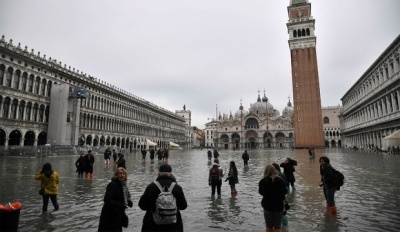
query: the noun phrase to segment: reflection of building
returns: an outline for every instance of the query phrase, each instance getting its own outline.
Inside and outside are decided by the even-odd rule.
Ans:
[[[340,130],[340,123],[339,116],[342,110],[342,108],[339,104],[339,106],[335,106],[325,107],[322,108],[323,126],[325,141],[325,146],[328,147],[341,147]]]
[[[322,120],[321,104],[316,48],[316,36],[314,35],[315,25],[315,21],[311,15],[311,4],[306,0],[291,0],[288,8],[289,20],[287,24],[289,35],[289,44],[291,56],[292,77],[294,112],[295,144],[295,148],[316,147],[324,147],[324,142]]]
[[[392,134],[400,129],[400,59],[399,55],[400,51],[400,35],[388,47],[345,94],[341,99],[343,106],[343,112],[341,116],[342,124],[342,134],[343,146],[369,147],[373,146],[387,150],[387,147],[382,147],[382,139]]]
[[[29,147],[43,145],[47,143],[52,145],[86,145],[94,148],[99,147],[110,146],[127,150],[146,146],[148,140],[156,143],[161,147],[167,147],[172,142],[185,143],[185,120],[180,116],[112,85],[67,66],[56,60],[27,49],[21,48],[20,43],[16,46],[12,44],[12,40],[6,42],[3,36],[0,40],[0,153],[9,146]],[[83,98],[80,93],[86,94]]]
[[[248,111],[244,110],[243,106],[241,105],[234,115],[220,114],[219,115],[218,119],[214,119],[205,124],[205,146],[215,147],[228,149],[239,148],[262,148],[285,147],[292,147],[294,144],[294,139],[292,122],[293,108],[290,100],[281,115],[272,105],[264,93],[264,97],[261,99],[259,94],[256,102],[251,105]]]

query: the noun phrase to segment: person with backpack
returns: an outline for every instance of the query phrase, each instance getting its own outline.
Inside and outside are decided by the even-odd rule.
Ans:
[[[187,202],[182,187],[178,185],[175,178],[172,174],[172,170],[171,166],[167,164],[164,164],[159,167],[159,174],[156,180],[148,185],[139,200],[138,205],[142,210],[146,211],[143,222],[141,231],[183,231],[183,223],[180,211],[187,209]]]
[[[217,189],[218,198],[221,198],[221,191],[222,179],[224,175],[223,171],[219,164],[219,160],[218,159],[214,159],[214,162],[209,172],[209,176],[208,183],[209,181],[209,186],[211,186],[212,193],[211,194],[211,198],[214,199],[215,195],[215,189]]]
[[[319,186],[324,188],[323,189],[324,197],[325,197],[327,206],[326,206],[328,211],[332,214],[336,214],[337,212],[334,197],[337,187],[335,183],[335,176],[333,167],[331,166],[329,158],[325,156],[323,156],[319,158],[320,168],[321,181]]]
[[[244,166],[248,166],[249,154],[248,155],[247,150],[245,150],[245,151],[242,155],[243,163],[244,161]]]

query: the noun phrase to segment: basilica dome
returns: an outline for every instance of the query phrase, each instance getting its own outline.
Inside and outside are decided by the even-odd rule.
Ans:
[[[272,105],[268,100],[264,93],[264,95],[262,102],[260,96],[258,96],[257,102],[253,103],[251,106],[251,111],[255,113],[262,114],[266,114],[267,111],[270,116],[274,115],[274,109]]]
[[[294,113],[294,109],[291,102],[290,103],[290,99],[289,102],[288,102],[286,107],[284,109],[282,113],[282,116],[287,117],[292,117]]]

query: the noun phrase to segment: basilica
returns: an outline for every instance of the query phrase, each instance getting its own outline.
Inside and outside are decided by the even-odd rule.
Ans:
[[[292,121],[294,111],[290,99],[281,114],[270,102],[264,93],[262,99],[259,94],[256,102],[252,103],[249,109],[245,110],[241,103],[238,110],[233,114],[219,114],[218,118],[211,121],[205,124],[205,146],[227,149],[242,149],[265,148],[286,148],[294,146],[294,131]]]

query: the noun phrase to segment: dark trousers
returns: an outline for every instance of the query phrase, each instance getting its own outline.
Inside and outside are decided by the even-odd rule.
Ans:
[[[55,210],[58,210],[59,209],[59,205],[57,199],[57,195],[43,195],[43,209],[42,207],[43,212],[46,212],[48,207],[49,197],[53,205]]]
[[[211,184],[212,195],[215,195],[215,190],[217,187],[217,193],[220,197],[221,193],[221,190],[222,180],[218,180],[220,181],[212,181]]]

